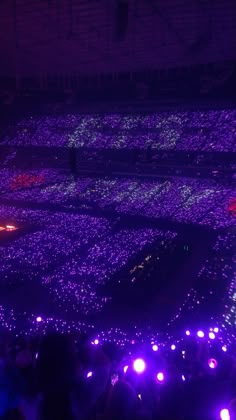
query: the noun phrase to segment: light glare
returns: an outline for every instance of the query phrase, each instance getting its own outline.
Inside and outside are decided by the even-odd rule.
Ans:
[[[218,363],[219,362],[215,361],[217,360],[212,358],[208,360],[208,364],[209,368],[214,369],[217,367]]]
[[[126,365],[126,367],[125,365],[123,369],[124,373],[126,373],[128,369],[128,365]]]
[[[163,372],[159,372],[159,374],[158,372],[156,377],[158,382],[163,382],[164,380],[164,376]]]
[[[133,364],[133,367],[137,374],[138,373],[143,373],[145,371],[146,367],[146,365],[143,359],[139,358],[140,359],[136,359]]]
[[[154,352],[158,351],[158,347],[155,343],[152,347],[152,349]]]
[[[230,420],[230,417],[229,410],[225,408],[221,410],[220,413],[220,419],[223,420]]]

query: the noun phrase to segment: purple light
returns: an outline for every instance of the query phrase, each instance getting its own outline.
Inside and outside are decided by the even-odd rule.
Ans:
[[[158,351],[158,347],[155,343],[152,347],[152,349],[154,352]]]
[[[203,338],[204,336],[204,332],[200,330],[197,332],[197,336],[200,338]]]
[[[230,417],[229,410],[225,408],[221,410],[220,413],[220,419],[223,420],[230,420]]]
[[[140,359],[136,359],[133,364],[133,367],[137,374],[138,372],[139,374],[144,372],[146,368],[146,364],[145,364],[144,360],[139,358]]]
[[[209,332],[209,338],[211,339],[215,339],[215,337],[216,337],[214,332]]]
[[[222,351],[226,352],[227,350],[227,348],[224,344],[222,347]]]
[[[90,372],[88,372],[86,377],[88,378],[92,377],[93,373],[91,370]]]
[[[158,382],[162,383],[164,380],[164,376],[163,372],[158,372],[160,373],[157,373],[156,377]]]
[[[123,372],[126,373],[128,369],[128,365],[126,365],[125,367],[124,365]]]
[[[217,367],[218,363],[215,359],[212,358],[208,360],[208,364],[209,368],[214,369]]]
[[[42,322],[42,317],[40,316],[39,315],[36,319],[37,322]]]
[[[174,344],[171,345],[171,350],[174,351],[176,349],[176,345]]]
[[[184,375],[181,376],[182,380],[182,381],[186,381],[186,379]]]
[[[185,333],[187,336],[191,336],[189,335],[191,334],[189,330],[186,330]]]
[[[99,340],[97,339],[94,340],[94,345],[98,345],[99,344]]]
[[[212,330],[216,333],[220,332],[219,331],[219,328],[217,327],[216,327]]]

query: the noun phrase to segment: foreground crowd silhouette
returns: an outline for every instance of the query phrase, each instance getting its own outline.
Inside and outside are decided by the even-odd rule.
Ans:
[[[85,336],[76,342],[71,337],[57,333],[51,333],[40,338],[12,338],[8,332],[2,332],[0,342],[0,419],[21,420],[148,420],[156,419],[163,420],[208,420],[219,419],[226,420],[230,412],[230,420],[235,420],[236,406],[236,387],[235,362],[233,358],[228,358],[220,369],[207,369],[201,361],[203,349],[199,349],[195,358],[187,360],[185,368],[185,376],[180,376],[180,366],[171,360],[166,361],[168,381],[160,383],[154,378],[153,372],[146,372],[142,375],[138,375],[131,367],[123,370],[121,356],[116,348],[105,346],[93,346]]]

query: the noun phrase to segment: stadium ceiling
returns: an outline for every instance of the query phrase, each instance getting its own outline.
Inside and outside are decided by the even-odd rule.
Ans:
[[[134,71],[146,68],[172,68],[178,66],[190,65],[229,60],[234,60],[236,55],[236,9],[234,0],[217,0],[213,1],[187,0],[125,0],[41,0],[36,2],[27,0],[1,0],[0,5],[0,25],[1,29],[0,54],[4,58],[1,62],[0,76],[9,75],[26,76],[49,73],[69,74],[76,72],[88,74],[123,71]]]

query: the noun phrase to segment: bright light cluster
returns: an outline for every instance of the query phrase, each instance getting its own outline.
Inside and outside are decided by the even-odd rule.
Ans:
[[[209,313],[209,304],[212,305],[212,316],[219,318],[224,328],[235,327],[236,323],[236,295],[235,272],[235,246],[236,234],[232,228],[229,232],[221,233],[217,238],[215,244],[212,249],[211,256],[205,261],[198,274],[198,280],[195,286],[188,293],[184,301],[168,325],[174,325],[181,319],[187,319],[190,311],[194,311],[196,317],[205,312]],[[219,327],[214,327],[208,334],[209,340],[214,341]],[[229,333],[229,339],[231,343],[235,340],[234,328]],[[198,336],[200,340],[206,335],[204,331],[198,330]],[[225,302],[225,310],[223,314],[219,312],[219,308],[216,303],[222,307]],[[192,333],[187,329],[186,334],[189,337]],[[225,291],[222,296],[222,287]]]
[[[206,111],[163,112],[146,115],[113,114],[95,115],[73,114],[53,116],[36,116],[23,119],[18,123],[14,130],[9,130],[3,140],[6,144],[44,146],[59,146],[64,147],[68,146],[96,148],[131,149],[145,149],[149,146],[158,150],[169,150],[236,151],[235,138],[235,110],[204,110]]]
[[[49,184],[56,183],[60,182],[60,174],[57,170],[51,169],[29,170],[11,169],[5,168],[0,170],[0,182],[1,194],[8,193],[12,191],[15,194],[20,191],[32,191],[32,189],[42,186],[46,186]]]
[[[0,232],[5,231],[10,232],[14,231],[18,229],[15,225],[9,224],[4,225],[6,226],[0,226]]]
[[[37,211],[32,220],[33,232],[23,236],[6,246],[1,248],[2,263],[0,267],[1,283],[7,287],[11,284],[17,285],[21,283],[25,284],[29,293],[35,281],[42,283],[46,294],[48,290],[52,297],[63,306],[65,311],[72,311],[86,315],[99,312],[112,299],[109,295],[102,297],[97,293],[99,287],[110,281],[113,275],[133,259],[149,244],[156,243],[160,248],[175,238],[176,233],[167,231],[163,232],[157,229],[145,228],[121,229],[115,232],[113,230],[113,222],[101,217],[97,218],[90,216],[64,212],[60,213],[47,211]],[[15,215],[19,221],[30,222],[33,212],[17,209]],[[14,209],[0,206],[0,216],[4,217],[5,213],[8,212],[8,217],[12,217]]]
[[[183,330],[181,336],[176,332],[174,336],[168,333],[164,336],[159,334],[158,331],[154,332],[139,330],[135,327],[135,331],[125,332],[118,328],[106,328],[99,330],[91,323],[79,321],[75,321],[69,322],[62,318],[31,314],[22,313],[18,313],[11,309],[0,305],[0,325],[17,334],[32,336],[45,334],[53,329],[61,333],[72,334],[76,339],[76,334],[82,332],[94,337],[91,341],[91,346],[98,346],[107,343],[114,343],[119,347],[126,349],[128,358],[139,349],[145,352],[149,351],[156,357],[161,357],[166,354],[172,352],[170,343],[175,341],[176,353],[177,357],[181,357],[185,360],[186,348],[194,342],[201,345],[198,339],[196,330],[191,330],[191,338],[186,338]],[[215,345],[218,350],[219,357],[223,357],[224,353],[229,352],[231,355],[231,344],[226,333],[222,330],[216,339]],[[133,358],[132,367],[138,373],[142,373],[147,369],[147,364],[144,357]],[[210,369],[217,369],[219,361],[215,357],[208,359],[207,363]],[[158,344],[157,354],[153,349],[152,340],[154,335]],[[211,344],[206,337],[204,343],[209,346],[209,355],[211,352]],[[127,373],[130,363],[124,364],[124,372]],[[205,338],[210,330],[205,328]]]
[[[112,233],[112,226],[108,220],[102,217],[97,218],[73,213],[73,207],[67,209],[66,205],[62,212],[58,213],[47,210],[33,210],[8,206],[0,206],[0,218],[7,221],[21,223],[29,223],[37,229],[18,239],[13,243],[0,248],[4,263],[0,266],[1,281],[6,284],[24,281],[25,282],[38,278],[59,302],[77,311],[81,310],[86,314],[96,311],[100,311],[109,300],[109,296],[98,300],[96,288],[104,279],[108,279],[149,242],[159,239],[170,240],[176,234],[166,232],[162,233],[156,229],[138,230],[129,229],[129,230]],[[220,235],[213,249],[212,258],[204,264],[198,276],[204,282],[214,278],[224,280],[226,285],[230,284],[229,297],[226,306],[225,322],[229,325],[235,325],[235,292],[233,248],[233,236],[231,232]],[[210,289],[203,296],[196,291],[190,291],[186,301],[183,305],[186,309],[185,313],[197,308],[201,311],[202,305],[207,304],[208,298],[214,297],[216,292]],[[126,206],[129,194],[134,190],[134,182],[130,184],[130,180],[122,181],[113,180],[113,186],[117,192],[116,200],[120,206]],[[93,182],[93,190],[98,186],[98,197],[103,187],[108,192],[110,185],[109,180],[104,181],[100,180],[98,184],[85,178],[77,190],[86,191],[89,183]],[[181,307],[174,320],[184,315],[184,311]],[[77,255],[86,246],[87,252],[83,257]],[[126,184],[128,193],[121,192]],[[112,204],[112,194],[108,202]],[[134,203],[132,209],[132,212],[136,209]],[[145,203],[145,192],[142,198]],[[37,197],[33,190],[32,195]],[[213,339],[212,332],[209,338]],[[217,289],[219,283],[215,282]],[[51,275],[46,274],[49,270]],[[92,190],[90,194],[95,194]]]
[[[228,300],[226,304],[225,322],[229,325],[234,326],[236,325],[236,272],[235,270],[234,275],[229,286],[228,296]]]
[[[200,224],[215,228],[233,228],[236,218],[229,214],[229,205],[235,197],[234,187],[226,181],[222,183],[211,180],[179,177],[175,178],[149,180],[145,179],[113,177],[94,178],[86,177],[76,180],[61,171],[49,169],[23,171],[3,168],[0,172],[0,186],[5,205],[0,206],[1,226],[16,226],[22,222],[29,224],[33,229],[11,243],[0,247],[2,262],[0,268],[1,284],[7,286],[11,283],[29,283],[33,285],[37,281],[68,311],[80,312],[84,315],[100,312],[111,296],[100,298],[97,293],[98,288],[111,280],[120,269],[148,245],[154,243],[161,247],[174,239],[176,233],[153,228],[132,229],[114,229],[113,222],[107,215],[111,209],[115,216],[122,215],[144,216],[153,220],[161,218],[172,222]],[[186,112],[169,112],[146,115],[124,115],[120,114],[47,116],[33,117],[21,120],[13,130],[9,130],[2,143],[17,145],[79,147],[125,149],[145,149],[149,147],[159,150],[220,151],[236,151],[235,136],[235,110],[222,111]],[[196,286],[190,290],[186,299],[173,319],[171,325],[193,310],[196,317],[208,302],[217,301],[217,289],[220,281],[229,292],[226,300],[223,328],[236,325],[236,295],[235,258],[233,254],[234,233],[222,231],[212,251],[212,256],[205,261],[198,278],[200,284],[209,284],[204,293]],[[43,314],[33,316],[25,314],[19,323],[22,329],[28,333],[47,330],[47,326],[55,326],[60,332],[80,331],[81,326],[85,331],[85,323],[64,321],[56,317],[49,318]],[[114,328],[100,333],[100,339],[114,341],[123,346],[130,342],[130,337],[122,330]],[[207,340],[213,344],[217,339],[218,330],[216,326],[213,330],[186,330],[186,339],[194,337],[200,342]],[[0,322],[10,328],[17,329],[18,321],[10,310],[4,309]],[[171,341],[167,344],[173,355],[179,351],[179,343]],[[161,346],[155,335],[151,349],[158,354]],[[131,344],[143,339],[144,333],[136,330]],[[226,343],[221,342],[222,352],[228,351],[230,340]],[[92,214],[100,213],[98,218],[77,212],[86,213],[88,208]],[[17,200],[16,207],[12,207],[12,200]],[[30,209],[38,206],[41,210]],[[8,163],[10,168],[12,154]]]
[[[159,240],[160,246],[162,241],[166,241],[175,237],[174,233],[167,232],[163,233],[154,229],[123,229],[117,233],[104,235],[104,238],[92,245],[85,256],[76,258],[74,256],[62,266],[58,268],[48,276],[43,277],[43,283],[50,288],[52,293],[59,301],[67,306],[69,302],[74,311],[88,315],[90,313],[99,312],[109,298],[99,298],[97,294],[97,288],[101,285],[108,282],[112,275],[119,270],[134,256],[138,254],[146,245],[151,243],[155,240]]]
[[[9,200],[25,201],[34,203],[57,204],[64,208],[69,208],[77,211],[79,206],[85,205],[99,208],[106,212],[111,206],[114,212],[125,214],[140,215],[152,218],[167,218],[174,221],[207,225],[215,228],[235,225],[235,217],[228,210],[228,204],[234,194],[233,185],[221,184],[213,180],[209,180],[185,178],[177,178],[158,180],[127,179],[117,178],[81,178],[76,181],[70,176],[48,170],[44,173],[44,178],[48,182],[31,188],[23,188],[13,191],[5,190],[4,199]],[[3,182],[4,188],[10,183],[5,173]],[[14,176],[9,173],[10,180]]]
[[[100,218],[96,218],[84,215],[79,215],[55,213],[41,211],[37,212],[38,216],[37,221],[38,224],[36,232],[28,233],[7,246],[1,247],[1,254],[3,262],[0,267],[1,282],[7,284],[31,281],[35,279],[41,280],[42,276],[46,273],[65,263],[69,257],[75,257],[80,251],[82,247],[86,246],[89,242],[93,243],[96,239],[109,230],[109,224],[107,220]],[[24,211],[19,217],[25,218]],[[28,214],[28,223],[30,218],[30,214]]]

